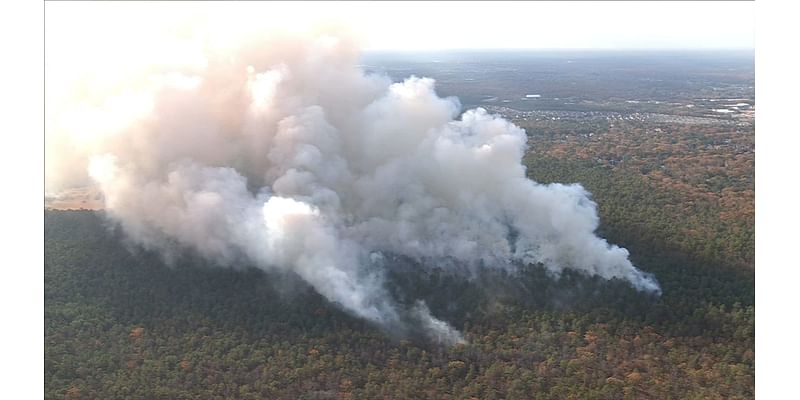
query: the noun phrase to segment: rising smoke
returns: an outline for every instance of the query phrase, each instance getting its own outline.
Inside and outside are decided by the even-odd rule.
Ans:
[[[47,140],[60,146],[48,155],[48,182],[72,184],[88,177],[104,193],[106,213],[139,245],[169,254],[177,249],[190,249],[223,266],[249,262],[263,269],[294,272],[328,299],[351,313],[387,328],[414,321],[435,340],[450,344],[464,341],[458,331],[433,316],[423,302],[402,312],[383,288],[383,272],[392,267],[385,255],[400,255],[427,265],[452,266],[456,269],[505,268],[539,262],[555,274],[567,268],[608,279],[623,279],[641,291],[660,292],[656,280],[632,266],[627,251],[594,235],[599,222],[595,203],[580,185],[539,184],[527,178],[522,159],[526,146],[526,133],[511,123],[480,108],[463,112],[457,99],[436,96],[433,79],[411,77],[400,83],[359,69],[357,49],[344,39],[323,35],[307,37],[271,37],[222,51],[204,49],[200,63],[148,66],[86,100],[58,109]]]

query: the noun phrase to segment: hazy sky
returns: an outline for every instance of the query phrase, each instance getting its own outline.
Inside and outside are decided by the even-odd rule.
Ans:
[[[122,31],[141,33],[153,26],[170,26],[188,17],[219,28],[218,32],[268,26],[278,26],[292,30],[301,30],[322,24],[343,26],[361,39],[364,48],[378,50],[422,50],[456,48],[589,48],[607,49],[656,48],[737,48],[752,49],[754,45],[754,2],[572,2],[541,2],[537,1],[499,2],[317,2],[303,3],[255,2],[223,3],[207,2],[194,3],[184,2],[168,4],[156,2],[92,3],[46,2],[46,29],[62,32],[84,30],[96,35],[101,28],[104,35]]]

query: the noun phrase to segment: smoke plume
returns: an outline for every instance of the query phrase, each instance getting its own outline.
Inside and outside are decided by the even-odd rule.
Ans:
[[[463,112],[457,99],[437,96],[433,79],[410,77],[399,83],[358,69],[359,52],[348,40],[324,35],[293,37],[274,35],[225,49],[202,47],[192,62],[152,64],[133,71],[114,84],[100,87],[82,86],[83,97],[56,108],[48,133],[49,151],[48,183],[56,186],[80,183],[87,178],[103,191],[106,212],[138,245],[170,254],[177,249],[190,249],[221,265],[252,264],[265,270],[293,271],[325,297],[351,313],[386,328],[415,321],[435,340],[453,344],[463,341],[462,336],[445,322],[434,317],[423,302],[403,312],[383,289],[383,272],[392,267],[384,255],[400,255],[427,265],[449,266],[455,270],[514,267],[537,262],[556,274],[567,268],[608,279],[623,279],[641,291],[659,292],[655,279],[632,266],[627,251],[595,235],[599,221],[595,203],[580,185],[539,184],[527,178],[522,159],[527,144],[524,130],[480,108]]]

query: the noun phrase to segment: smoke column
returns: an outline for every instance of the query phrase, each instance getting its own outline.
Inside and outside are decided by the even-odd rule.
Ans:
[[[104,193],[106,212],[136,244],[169,254],[178,249],[189,249],[220,265],[251,264],[266,270],[292,271],[346,311],[389,329],[414,320],[434,339],[450,344],[463,341],[462,336],[445,322],[435,318],[423,303],[402,312],[383,289],[382,273],[392,266],[384,256],[397,255],[419,261],[420,265],[450,266],[455,270],[475,268],[513,268],[530,263],[541,263],[555,275],[567,268],[607,279],[622,278],[641,291],[660,292],[656,281],[630,264],[627,251],[595,235],[599,222],[595,203],[580,185],[539,184],[527,178],[522,159],[527,144],[524,130],[480,108],[463,112],[457,99],[436,96],[433,79],[412,77],[395,84],[386,76],[367,74],[357,67],[359,52],[348,40],[328,35],[289,36],[276,34],[223,49],[201,46],[191,62],[153,64],[128,72],[124,79],[98,89],[84,83],[82,97],[52,108],[48,124],[48,185],[63,186],[89,180]]]

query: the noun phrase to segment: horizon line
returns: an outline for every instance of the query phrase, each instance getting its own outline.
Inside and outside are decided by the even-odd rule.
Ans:
[[[496,48],[479,48],[452,47],[448,48],[432,48],[410,49],[405,48],[391,49],[379,48],[360,50],[365,53],[414,53],[437,52],[459,51],[470,52],[511,52],[520,51],[541,52],[554,51],[552,52],[573,51],[602,52],[674,52],[678,51],[689,52],[711,52],[715,51],[730,52],[755,52],[755,47],[686,47],[630,48],[597,48],[563,47],[554,48],[544,47],[532,47],[528,48],[522,47]]]

